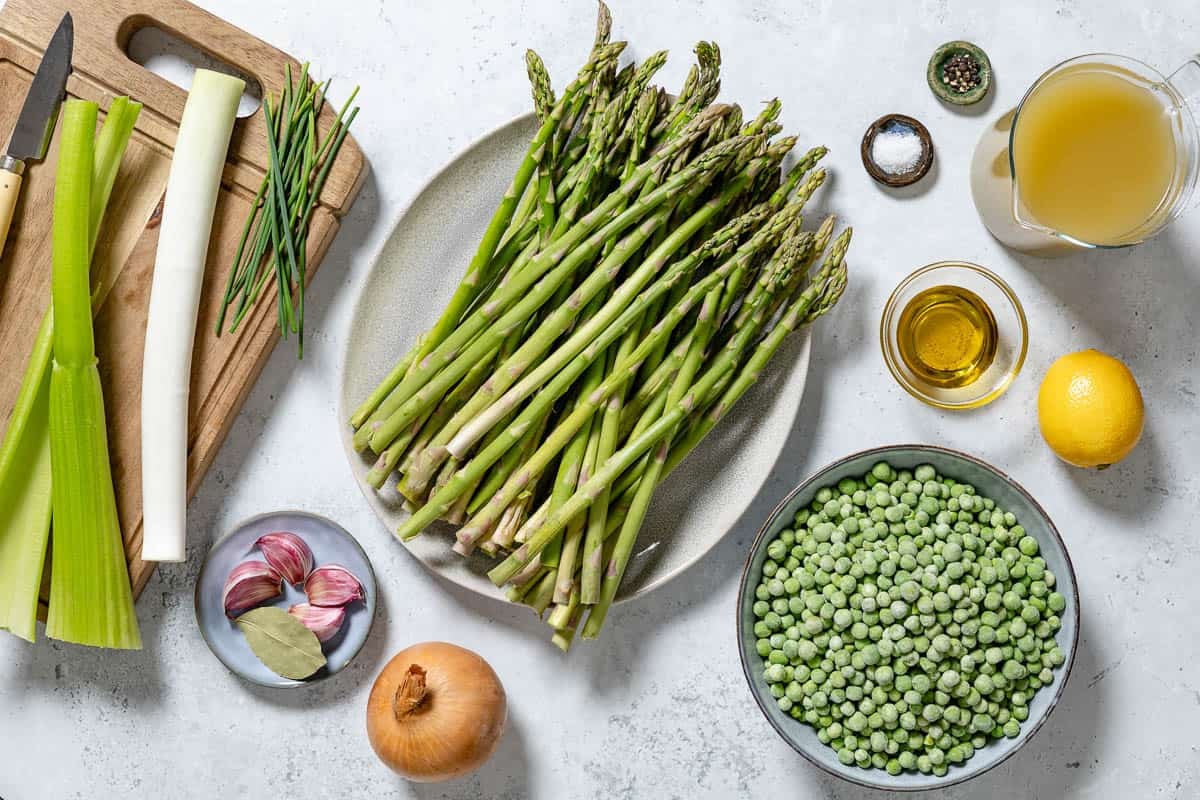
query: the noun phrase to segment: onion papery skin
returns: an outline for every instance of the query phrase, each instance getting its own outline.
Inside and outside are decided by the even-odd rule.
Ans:
[[[496,750],[505,726],[507,711],[506,693],[495,671],[482,657],[467,649],[445,642],[426,642],[409,647],[392,658],[377,678],[367,702],[367,735],[376,754],[389,768],[413,782],[434,782],[459,778],[478,769]]]

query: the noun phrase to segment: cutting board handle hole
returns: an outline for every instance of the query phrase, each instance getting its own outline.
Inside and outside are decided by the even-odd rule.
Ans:
[[[128,37],[125,51],[129,58],[149,71],[186,91],[191,86],[193,73],[200,67],[236,76],[245,80],[246,88],[239,104],[238,117],[243,118],[253,115],[260,107],[263,93],[261,85],[255,78],[170,32],[150,24],[138,28]]]

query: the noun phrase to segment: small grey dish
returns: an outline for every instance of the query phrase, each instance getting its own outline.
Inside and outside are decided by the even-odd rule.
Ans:
[[[354,537],[338,524],[326,518],[303,511],[277,511],[256,516],[242,522],[213,545],[197,578],[194,598],[196,619],[201,632],[211,651],[231,672],[252,683],[273,688],[292,688],[317,682],[339,672],[356,656],[366,642],[374,619],[377,591],[375,576],[368,557]],[[303,539],[314,553],[314,567],[336,564],[344,567],[356,576],[363,586],[365,600],[346,606],[347,615],[341,630],[322,647],[328,663],[312,677],[299,681],[279,676],[266,667],[251,650],[238,626],[225,616],[222,598],[225,581],[234,567],[247,560],[265,560],[254,544],[262,535],[281,531],[291,532]],[[268,604],[285,610],[306,600],[303,590],[285,582],[283,594]]]
[[[741,577],[737,608],[737,632],[743,672],[757,704],[777,733],[796,751],[824,771],[860,786],[897,791],[919,791],[948,787],[979,776],[1008,759],[1036,734],[1060,699],[1075,660],[1080,622],[1078,591],[1075,573],[1063,540],[1041,506],[1014,480],[981,460],[959,452],[930,445],[892,445],[863,451],[834,462],[809,477],[786,496],[757,534]],[[780,710],[762,677],[762,660],[755,650],[753,597],[770,540],[790,524],[796,512],[810,503],[818,490],[847,477],[860,477],[879,461],[886,461],[899,470],[929,463],[941,474],[974,485],[979,492],[1011,512],[1040,545],[1040,554],[1059,581],[1055,588],[1067,600],[1056,639],[1066,658],[1064,664],[1055,670],[1053,683],[1038,690],[1029,705],[1029,715],[1016,738],[992,740],[961,765],[952,766],[944,777],[907,771],[893,777],[886,770],[842,765],[833,749],[818,740],[815,729]]]

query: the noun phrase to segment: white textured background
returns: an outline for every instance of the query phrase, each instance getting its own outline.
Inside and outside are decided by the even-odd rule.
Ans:
[[[575,798],[887,797],[837,782],[810,766],[773,735],[743,685],[734,642],[734,596],[745,549],[766,512],[807,472],[850,451],[890,442],[921,441],[960,447],[994,463],[1027,485],[1052,514],[1072,550],[1082,588],[1083,634],[1074,673],[1060,707],[1029,747],[991,774],[931,798],[1195,798],[1200,796],[1200,646],[1197,642],[1200,472],[1195,420],[1200,214],[1137,249],[1046,263],[1013,256],[991,241],[974,216],[967,181],[969,155],[985,120],[941,107],[924,85],[924,61],[941,41],[965,37],[987,48],[999,79],[987,119],[1010,107],[1040,70],[1073,54],[1107,49],[1170,69],[1200,47],[1195,4],[1186,0],[1155,0],[1153,10],[1122,2],[926,2],[613,0],[617,32],[639,57],[664,46],[674,54],[662,77],[673,87],[683,79],[695,39],[718,38],[725,56],[724,95],[748,106],[776,94],[785,101],[784,122],[808,144],[825,142],[836,174],[822,201],[856,227],[851,291],[836,312],[819,326],[808,392],[784,457],[742,523],[697,567],[666,588],[612,613],[604,639],[562,657],[526,613],[468,597],[425,573],[372,517],[345,465],[336,427],[334,380],[356,288],[397,215],[429,176],[471,140],[529,107],[522,52],[529,45],[541,52],[561,87],[589,47],[594,9],[588,0],[441,0],[434,2],[201,0],[205,7],[333,75],[339,92],[360,81],[364,109],[353,129],[374,170],[310,292],[308,357],[298,365],[289,346],[276,351],[190,511],[191,562],[162,568],[138,604],[147,649],[134,655],[99,652],[58,644],[0,641],[0,795],[7,800],[74,798]],[[208,543],[246,516],[280,507],[298,507],[335,517],[358,535],[372,557],[384,590],[376,629],[364,653],[345,673],[310,690],[279,693],[248,686],[227,673],[207,651],[192,620],[191,586]],[[886,374],[876,340],[878,314],[890,288],[914,267],[950,257],[990,265],[1012,283],[1029,313],[1032,341],[1026,370],[1006,397],[980,412],[956,415],[923,407],[903,393]],[[445,638],[475,648],[495,665],[510,692],[511,724],[495,759],[473,778],[442,786],[408,786],[377,764],[364,735],[363,709],[372,678],[389,655],[409,643]],[[1033,409],[1038,378],[1056,355],[1092,345],[1127,360],[1141,383],[1149,407],[1146,438],[1127,461],[1101,474],[1067,470],[1040,443]],[[858,164],[858,140],[869,121],[890,110],[908,113],[927,123],[939,148],[936,171],[904,197],[877,189]]]

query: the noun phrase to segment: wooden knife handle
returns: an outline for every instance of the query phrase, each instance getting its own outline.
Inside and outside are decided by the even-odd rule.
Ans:
[[[16,172],[0,168],[0,254],[2,254],[16,205],[22,183],[22,175]]]

